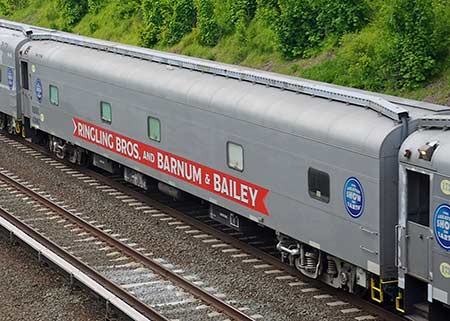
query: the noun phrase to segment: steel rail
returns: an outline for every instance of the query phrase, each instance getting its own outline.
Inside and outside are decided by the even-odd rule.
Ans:
[[[309,282],[312,286],[325,288],[327,292],[351,303],[369,313],[372,313],[388,321],[403,321],[408,320],[404,317],[394,313],[355,295],[338,290],[319,281],[307,278],[296,269],[282,262],[277,258],[263,251],[243,242],[238,239],[207,224],[180,211],[151,198],[144,194],[120,183],[110,177],[105,176],[91,169],[76,167],[78,171],[98,180],[98,181],[134,198],[139,201],[190,225],[194,228],[202,231],[251,255],[277,268],[297,277],[301,280]],[[57,158],[45,148],[14,136],[7,135],[12,139],[35,150],[43,153],[47,156],[53,159],[72,167],[74,165],[66,161]]]
[[[61,248],[53,242],[49,240],[39,233],[18,219],[12,214],[0,207],[0,216],[8,222],[29,236],[34,240],[83,273],[134,309],[145,317],[150,321],[169,321],[169,320],[154,310],[143,303],[120,287],[103,276]],[[123,312],[128,315],[126,311],[124,311],[118,307]]]
[[[328,293],[333,294],[340,298],[349,302],[369,313],[373,313],[387,321],[406,321],[404,317],[391,312],[382,307],[369,302],[352,294],[338,290],[322,282],[312,279],[306,277],[294,268],[280,261],[280,259],[262,250],[245,243],[234,237],[207,224],[185,214],[180,211],[151,198],[140,192],[125,186],[111,178],[100,174],[92,170],[85,168],[76,168],[81,172],[95,179],[104,184],[112,187],[123,193],[132,197],[141,202],[175,218],[190,225],[194,228],[211,235],[225,243],[227,243],[277,268],[308,282],[317,287],[324,287]]]
[[[82,219],[72,214],[63,208],[26,187],[16,180],[0,172],[0,180],[4,181],[18,190],[39,202],[46,207],[57,213],[66,219],[77,225],[111,246],[114,247],[124,254],[130,257],[156,272],[165,278],[181,287],[194,296],[218,310],[234,320],[239,321],[255,321],[251,317],[223,301],[173,272],[121,242],[105,233],[101,230],[93,226]],[[161,319],[156,318],[155,321],[168,321],[165,318]],[[148,313],[158,313],[153,310],[148,310]],[[149,306],[143,305],[149,309]]]

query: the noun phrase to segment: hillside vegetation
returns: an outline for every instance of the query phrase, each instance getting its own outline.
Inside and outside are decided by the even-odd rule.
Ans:
[[[0,0],[0,15],[13,20],[124,43],[138,45],[220,61],[248,66],[352,87],[421,99],[450,105],[450,0],[44,0]]]

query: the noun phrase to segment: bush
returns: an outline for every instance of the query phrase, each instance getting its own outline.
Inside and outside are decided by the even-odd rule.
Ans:
[[[353,0],[279,0],[276,5],[273,0],[261,0],[260,3],[269,5],[279,14],[274,20],[274,13],[267,16],[274,21],[271,24],[278,37],[279,43],[279,49],[285,58],[289,59],[308,56],[308,51],[319,46],[320,42],[326,37],[333,35],[340,36],[348,32],[352,32],[359,29],[367,23],[369,10],[365,1]]]
[[[220,38],[221,32],[218,24],[215,17],[214,9],[214,5],[212,0],[197,0],[196,7],[197,5],[197,24],[199,32],[198,36],[200,44],[206,46],[215,46]]]
[[[168,9],[168,5],[165,0],[143,0],[141,6],[141,10],[143,17],[144,23],[144,27],[141,32],[139,41],[141,45],[148,47],[152,47],[160,41],[160,36],[161,32],[166,20],[165,13]]]
[[[279,41],[279,49],[284,57],[290,59],[300,56],[304,56],[307,49],[316,45],[317,41],[314,30],[315,26],[315,14],[313,11],[312,0],[296,1],[298,0],[280,0],[278,1],[280,13],[278,18],[272,25]]]
[[[192,29],[196,23],[196,13],[195,6],[193,0],[173,0],[173,12],[168,22],[168,28],[167,33],[165,36],[165,42],[169,45],[173,45],[177,43],[181,40],[183,36],[192,31]]]
[[[104,1],[100,0],[88,0],[88,8],[89,12],[96,14],[98,13],[101,8]]]
[[[319,33],[320,33],[321,38],[331,34],[336,35],[341,35],[358,30],[368,22],[369,8],[365,1],[357,0],[318,0],[313,3],[316,7],[315,11],[317,15],[316,19]]]
[[[366,29],[362,33],[345,35],[342,39],[342,45],[335,54],[335,57],[330,57],[323,62],[301,71],[301,76],[341,85],[376,91],[393,85],[391,81],[388,61],[392,52],[390,45],[389,35],[382,29],[374,27]]]
[[[89,22],[89,30],[90,34],[93,34],[99,29],[99,25],[95,22],[91,22],[93,21]]]
[[[394,0],[391,21],[389,25],[389,29],[393,37],[394,44],[396,55],[393,55],[392,70],[393,76],[398,80],[400,87],[411,88],[415,88],[435,72],[436,68],[436,61],[438,49],[435,28],[436,18],[434,13],[432,0]]]
[[[68,31],[77,23],[81,20],[83,16],[87,13],[88,9],[88,5],[87,0],[57,0],[57,6],[61,14],[62,20],[63,18],[62,25],[62,29]]]
[[[241,20],[247,24],[254,18],[257,6],[256,0],[231,0],[229,9],[230,11],[231,23],[236,24]]]
[[[8,16],[9,15],[13,14],[15,10],[18,10],[23,8],[27,6],[28,4],[28,0],[0,0],[0,15]]]
[[[115,0],[115,14],[119,19],[126,20],[131,18],[139,9],[141,1],[139,0]]]
[[[434,32],[434,36],[436,40],[436,55],[440,62],[444,60],[449,53],[450,43],[450,0],[434,0],[434,12],[436,19]]]

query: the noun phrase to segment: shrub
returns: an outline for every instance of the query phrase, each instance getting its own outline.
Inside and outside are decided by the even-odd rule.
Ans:
[[[260,0],[261,5],[266,4],[273,8],[271,14],[269,10],[268,17],[274,21],[271,24],[278,37],[279,45],[279,49],[285,58],[289,59],[308,56],[308,50],[318,47],[320,43],[325,37],[333,35],[338,37],[348,32],[352,32],[359,29],[367,23],[369,10],[365,1],[353,0],[279,0],[276,5],[273,0]],[[279,14],[273,15],[274,11]]]
[[[118,18],[124,20],[130,19],[139,9],[141,1],[139,0],[115,0],[115,13]]]
[[[193,0],[173,0],[173,12],[168,22],[168,28],[167,33],[165,36],[165,42],[169,45],[173,45],[179,42],[183,36],[192,31],[192,29],[196,23],[196,13],[195,6]]]
[[[215,17],[214,9],[214,5],[212,0],[197,0],[196,7],[197,5],[197,24],[199,31],[198,35],[200,44],[206,46],[215,46],[220,38],[221,32],[218,24]]]
[[[329,34],[340,35],[358,30],[368,22],[369,8],[365,1],[357,0],[320,0],[313,2],[317,9],[313,10],[318,13],[316,19],[319,33],[320,32],[322,37],[329,35]]]
[[[279,5],[280,13],[278,19],[274,22],[273,26],[278,38],[279,44],[279,49],[285,58],[291,59],[300,56],[304,56],[306,49],[316,45],[317,40],[314,36],[315,20],[315,15],[312,9],[311,0],[300,1],[294,0],[279,0]]]
[[[166,19],[165,16],[165,12],[168,8],[168,5],[165,0],[143,0],[141,6],[141,10],[143,17],[144,23],[144,27],[141,32],[139,41],[141,45],[148,47],[153,47],[160,39],[160,35],[164,24]]]
[[[94,14],[98,13],[101,8],[104,1],[100,0],[88,0],[88,8],[89,12],[94,13]]]
[[[436,17],[435,29],[434,32],[436,40],[437,46],[437,53],[441,60],[442,59],[449,54],[450,40],[450,0],[434,0],[434,13]]]
[[[63,19],[61,28],[66,31],[71,29],[76,23],[78,23],[87,12],[88,6],[87,0],[57,0],[57,6],[61,14],[62,19]]]
[[[252,20],[255,15],[257,4],[256,0],[231,0],[229,9],[230,11],[231,22],[234,24],[238,23],[239,20],[243,20],[247,24]]]
[[[28,5],[28,0],[0,0],[0,15],[8,16],[14,13],[14,11],[25,7]]]
[[[435,26],[436,19],[433,9],[432,0],[394,0],[392,13],[389,28],[393,38],[396,55],[393,55],[392,71],[393,75],[398,81],[401,87],[414,88],[434,73],[436,66],[436,54],[438,50],[436,39]]]

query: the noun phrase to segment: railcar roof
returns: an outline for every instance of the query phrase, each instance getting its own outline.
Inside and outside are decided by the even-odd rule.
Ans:
[[[27,38],[22,32],[20,32],[13,30],[5,29],[1,29],[1,37],[3,41],[3,43],[1,43],[0,51],[0,55],[4,55],[4,52],[13,53],[15,52],[16,47],[19,43]]]
[[[404,162],[417,166],[428,168],[431,168],[444,175],[450,176],[450,162],[449,158],[450,152],[450,132],[436,128],[431,129],[419,130],[407,138],[403,145],[403,150],[400,151],[400,159]],[[432,142],[437,142],[438,146],[433,154],[431,162],[419,159],[417,150],[424,145]],[[403,154],[405,149],[410,149],[413,153],[410,159],[405,158]]]
[[[379,157],[381,146],[385,139],[400,124],[372,110],[363,107],[259,85],[198,72],[91,49],[50,41],[32,41],[25,46],[31,46],[29,56],[33,62],[44,64],[53,68],[67,71],[81,76],[103,81],[115,86],[156,96],[164,97],[184,105],[224,115],[236,119],[332,145],[374,157]],[[446,108],[442,106],[425,106],[428,108],[408,108],[413,112],[413,116],[419,116]]]
[[[0,30],[15,30],[27,35],[32,40],[48,40],[80,46],[137,58],[170,65],[174,65],[182,68],[215,74],[236,79],[248,81],[283,89],[289,89],[299,93],[304,93],[363,106],[376,110],[386,116],[398,120],[407,111],[404,106],[423,110],[438,111],[448,107],[376,93],[308,80],[259,70],[212,61],[144,48],[121,44],[99,39],[91,38],[50,29],[0,19]]]
[[[450,153],[450,131],[447,130],[450,128],[450,112],[443,113],[422,117],[419,121],[419,130],[408,137],[403,144],[400,153],[400,160],[406,163],[435,170],[444,175],[450,176],[450,161],[449,157]],[[431,162],[419,158],[419,154],[418,151],[425,145],[429,145],[430,144],[437,144],[436,150],[434,151]],[[411,153],[410,157],[406,157],[405,150],[409,149]]]

